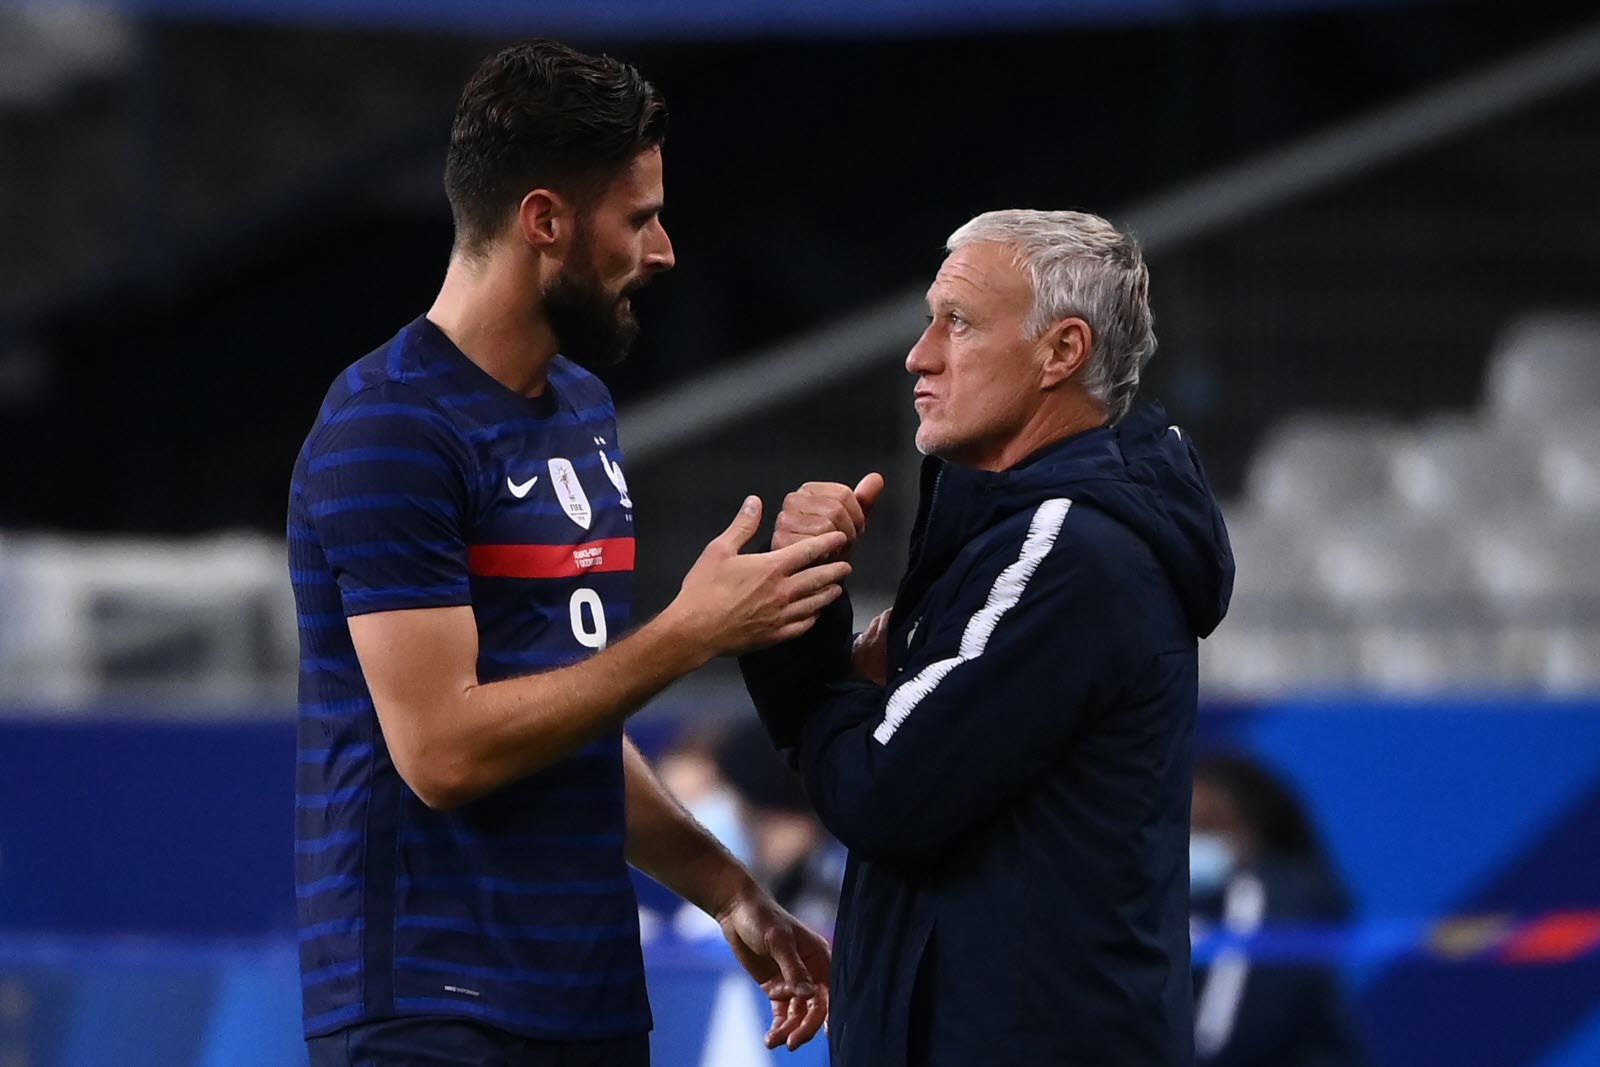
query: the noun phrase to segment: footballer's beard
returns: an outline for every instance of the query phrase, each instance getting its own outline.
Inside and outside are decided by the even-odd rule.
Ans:
[[[617,364],[625,358],[639,332],[639,326],[632,312],[629,295],[643,284],[642,280],[628,285],[616,296],[607,293],[593,276],[583,277],[570,270],[562,270],[544,290],[542,304],[543,312],[559,343],[561,354],[583,367],[592,369]]]

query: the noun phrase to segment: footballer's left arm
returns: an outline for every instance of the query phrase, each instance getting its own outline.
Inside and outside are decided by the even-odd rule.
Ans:
[[[827,1017],[830,952],[826,941],[779,906],[724,847],[684,809],[666,789],[638,749],[625,736],[623,754],[626,788],[626,858],[635,866],[717,920],[737,960],[771,999],[774,1023],[766,1036],[767,1047],[797,1048],[816,1034]]]
[[[756,887],[751,875],[669,792],[631,740],[624,737],[623,754],[626,789],[626,857],[628,862],[710,915],[717,916],[738,896]]]

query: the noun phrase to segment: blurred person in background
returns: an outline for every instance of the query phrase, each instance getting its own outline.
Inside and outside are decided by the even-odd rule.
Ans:
[[[667,789],[707,831],[713,834],[735,857],[748,866],[753,860],[753,849],[746,831],[740,807],[740,795],[724,775],[717,754],[720,735],[715,729],[703,729],[690,725],[682,737],[672,743],[655,761],[656,774]]]
[[[1344,924],[1350,917],[1350,903],[1302,806],[1289,789],[1260,764],[1242,755],[1218,752],[1202,756],[1195,765],[1190,866],[1194,923],[1197,936],[1218,928],[1244,937],[1279,923]],[[1244,954],[1225,950],[1196,974],[1196,1043],[1198,1063],[1211,1067],[1362,1067],[1367,1062],[1335,971],[1330,966],[1251,962]]]
[[[754,496],[690,570],[679,595],[661,614],[625,638],[634,554],[633,520],[609,392],[586,368],[620,360],[637,330],[627,295],[674,262],[660,218],[665,104],[632,66],[536,40],[489,57],[466,86],[452,128],[445,182],[457,233],[443,287],[429,311],[337,377],[296,463],[290,497],[289,546],[301,641],[296,857],[305,1028],[313,1064],[647,1064],[650,1023],[630,862],[715,917],[739,960],[773,1000],[769,1045],[808,1041],[827,1014],[828,944],[776,905],[741,866],[672,799],[621,730],[624,719],[669,683],[715,657],[799,635],[836,594],[847,564],[815,562],[846,542],[837,532],[763,555],[739,555],[761,519]]]
[[[1190,1065],[1194,1056],[1187,861],[1198,638],[1211,633],[1226,611],[1234,571],[1225,528],[1192,444],[1155,405],[1132,410],[1142,368],[1155,349],[1146,268],[1135,241],[1099,217],[1078,212],[1006,211],[983,214],[958,229],[928,294],[929,324],[905,361],[916,378],[917,447],[927,455],[907,566],[893,607],[854,641],[849,598],[833,602],[807,636],[741,659],[747,686],[776,746],[791,753],[822,822],[850,851],[836,934],[831,1053],[840,1066],[1093,1064]],[[810,482],[785,499],[772,543],[779,547],[833,529],[858,538],[884,482],[874,473],[855,486]]]
[[[774,750],[761,724],[748,720],[731,727],[716,746],[715,755],[722,777],[734,787],[746,838],[751,842],[753,872],[779,904],[810,928],[831,934],[834,928],[846,859],[845,851],[819,821],[797,774]]]

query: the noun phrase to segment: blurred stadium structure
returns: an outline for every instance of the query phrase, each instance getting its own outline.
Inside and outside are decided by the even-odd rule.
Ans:
[[[1219,472],[1244,566],[1231,622],[1206,646],[1206,680],[1214,694],[1253,696],[1313,689],[1583,691],[1600,687],[1600,293],[1593,305],[1553,303],[1550,294],[1600,275],[1593,190],[1600,186],[1600,31],[1584,31],[1179,187],[1118,216],[1142,235],[1153,265],[1163,351],[1153,369],[1177,418],[1194,406],[1207,454],[1240,466],[1239,445],[1205,417],[1218,402],[1184,394],[1220,389],[1245,395],[1276,374],[1357,377],[1331,391],[1343,408],[1255,411],[1265,431],[1242,463],[1243,479]],[[622,414],[649,540],[641,577],[646,605],[662,605],[718,515],[706,486],[754,487],[774,506],[786,489],[821,470],[850,481],[869,467],[891,472],[891,497],[861,570],[880,585],[863,606],[886,601],[909,516],[915,459],[901,358],[921,326],[920,286],[781,346],[645,396]],[[19,533],[0,539],[0,586],[14,607],[0,620],[0,684],[12,699],[70,702],[181,692],[210,701],[291,695],[296,669],[278,538],[232,533],[185,540]],[[172,102],[185,167],[86,202],[115,217],[127,208],[157,212],[159,226],[204,234],[271,183],[338,184],[323,169],[348,129],[385,130],[360,154],[392,160],[392,144],[436,139],[462,58],[478,46],[420,39],[321,66],[290,48],[272,56],[254,121],[199,99]],[[124,164],[113,131],[86,129],[71,88],[78,82],[127,77],[135,27],[104,9],[10,9],[5,97],[13,109],[37,109],[7,156],[13,212],[67,171],[115,174]],[[31,210],[0,262],[7,292],[74,292],[148,235],[94,219],[79,202]],[[1436,407],[1408,361],[1414,346],[1485,368],[1472,406]],[[0,361],[0,383],[26,395],[30,378],[58,372],[21,340]],[[219,252],[165,237],[161,245],[203,263]],[[1195,365],[1231,349],[1201,384]]]
[[[929,5],[924,25],[896,5],[687,5],[665,26],[655,4],[612,5],[636,19],[625,34],[578,2],[550,4],[537,25],[505,4],[349,3],[331,15],[289,2],[133,0],[118,4],[0,5],[0,511],[0,1064],[128,1062],[62,1019],[75,1010],[210,1013],[212,1029],[147,1062],[293,1062],[294,1034],[259,1045],[214,1021],[238,1009],[259,1028],[295,1018],[285,914],[288,770],[297,649],[278,514],[295,448],[328,379],[422,308],[442,262],[439,146],[465,71],[510,27],[608,43],[662,82],[674,107],[668,218],[684,266],[642,301],[641,357],[616,382],[631,485],[640,507],[640,608],[657,608],[745,490],[776,503],[798,480],[885,471],[891,485],[857,564],[863,614],[888,602],[913,504],[910,395],[901,360],[922,323],[921,294],[944,233],[994,199],[1107,211],[1146,241],[1161,345],[1147,388],[1197,438],[1226,497],[1240,575],[1230,620],[1202,648],[1203,740],[1244,741],[1299,779],[1368,915],[1400,924],[1336,957],[1359,992],[1377,1063],[1579,1064],[1600,1062],[1595,946],[1581,933],[1600,911],[1600,843],[1583,818],[1600,810],[1600,50],[1600,26],[1540,5],[1352,5],[1260,2],[1089,4],[1073,15],[1026,3]],[[1004,96],[1013,69],[1080,48],[1090,74],[1108,78],[1136,54],[1144,84],[1075,92],[1107,118],[1049,107],[997,125],[988,175],[923,173],[923,188],[874,170],[872,120],[833,112],[852,92],[889,94],[892,152],[928,139],[981,158],[986,139],[969,114],[887,87],[971,80],[977,108]],[[661,1062],[735,1064],[748,1010],[704,959],[667,945],[654,961]],[[744,713],[726,663],[672,691],[639,719],[642,738],[664,738],[682,719]],[[1579,916],[1571,948],[1535,978],[1489,973],[1535,916]],[[39,859],[74,832],[90,854],[123,831],[157,851],[142,861],[174,872]],[[782,101],[819,70],[844,88],[768,129],[734,98]],[[267,939],[185,955],[78,941],[128,933]],[[200,779],[242,824],[190,827],[195,800],[172,785],[196,759],[216,763]],[[1364,44],[1370,87],[1306,64],[1317,38]],[[1447,1019],[1423,999],[1506,997],[1532,1021]],[[1040,116],[1105,140],[1029,171],[1022,161],[1058,129]],[[203,972],[177,999],[127,1005],[152,968]],[[235,901],[194,903],[190,925],[162,892],[190,876]],[[79,958],[98,961],[100,1000],[60,976]],[[241,825],[250,838],[229,872],[191,852],[224,852]],[[720,212],[719,166],[755,190]],[[140,883],[101,920],[81,921],[121,883]],[[1247,96],[1253,125],[1231,137],[1227,107]],[[238,397],[235,411],[195,412],[203,395]],[[700,1013],[681,1037],[671,1020],[690,1001]],[[806,196],[853,205],[841,222]],[[57,775],[80,800],[44,800]],[[1448,944],[1431,923],[1462,915]]]

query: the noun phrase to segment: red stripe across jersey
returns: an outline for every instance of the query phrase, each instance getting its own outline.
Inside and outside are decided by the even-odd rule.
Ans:
[[[483,577],[545,578],[568,578],[588,573],[633,570],[635,557],[635,540],[631,537],[596,540],[574,545],[475,545],[468,548],[468,565],[471,575]]]

